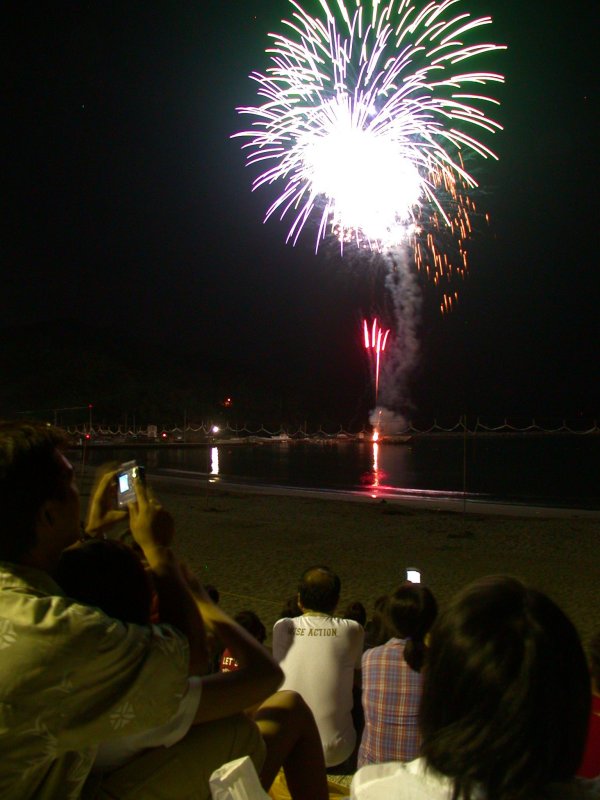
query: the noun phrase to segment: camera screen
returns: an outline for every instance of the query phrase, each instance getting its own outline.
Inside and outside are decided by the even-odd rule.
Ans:
[[[119,486],[119,492],[124,493],[128,491],[130,487],[129,486],[129,475],[126,471],[118,476]]]
[[[408,568],[406,572],[406,579],[413,583],[420,583],[421,575],[419,571],[415,569]]]

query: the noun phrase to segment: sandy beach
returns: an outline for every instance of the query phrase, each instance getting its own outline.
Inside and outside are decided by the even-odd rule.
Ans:
[[[600,622],[600,518],[570,513],[557,516],[538,510],[529,516],[490,513],[458,513],[443,507],[427,510],[414,506],[377,501],[355,502],[333,499],[211,489],[208,497],[205,487],[177,485],[155,480],[155,490],[163,505],[173,513],[177,526],[177,551],[205,581],[219,588],[222,605],[230,614],[249,607],[259,614],[269,633],[287,597],[295,593],[298,577],[305,567],[318,563],[328,564],[340,575],[342,586],[340,609],[353,600],[361,600],[370,614],[375,599],[401,583],[406,566],[417,566],[441,605],[464,584],[484,574],[502,573],[515,575],[549,594],[572,617],[585,643]]]

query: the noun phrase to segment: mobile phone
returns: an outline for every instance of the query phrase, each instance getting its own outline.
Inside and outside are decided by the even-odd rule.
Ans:
[[[417,568],[413,567],[407,567],[406,570],[406,580],[413,583],[421,583],[421,573]]]
[[[137,478],[144,482],[145,478],[145,473],[144,468],[138,465],[136,461],[129,461],[120,465],[116,478],[117,482],[117,503],[119,508],[123,508],[130,502],[134,501],[136,498],[134,480]]]

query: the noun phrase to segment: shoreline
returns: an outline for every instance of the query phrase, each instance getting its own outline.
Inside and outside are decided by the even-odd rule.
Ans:
[[[520,517],[559,518],[582,518],[600,521],[600,509],[541,505],[527,503],[477,499],[467,494],[421,490],[387,490],[379,486],[374,492],[362,491],[309,488],[269,484],[241,483],[210,479],[210,492],[235,492],[275,496],[285,496],[372,504],[391,503],[423,511],[444,511],[460,515],[467,514]],[[166,475],[159,473],[148,472],[149,479],[155,485],[196,487],[199,491],[206,490],[207,473],[186,477],[184,473],[180,475]]]
[[[294,594],[301,571],[317,563],[327,564],[341,577],[342,589],[338,614],[352,601],[362,601],[370,617],[376,597],[394,590],[404,579],[404,569],[409,565],[419,568],[441,606],[466,583],[487,574],[512,574],[545,592],[557,602],[573,620],[585,645],[597,626],[600,597],[600,512],[585,513],[532,507],[469,506],[466,514],[456,510],[451,502],[378,499],[272,487],[210,485],[207,495],[205,479],[184,481],[149,475],[149,481],[163,505],[174,515],[177,533],[176,550],[203,582],[215,585],[221,594],[221,605],[232,615],[245,608],[254,610],[261,618],[269,634],[287,598]]]

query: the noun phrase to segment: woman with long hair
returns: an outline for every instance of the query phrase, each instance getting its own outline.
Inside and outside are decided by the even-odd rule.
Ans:
[[[511,577],[497,576],[478,580],[458,594],[432,628],[419,715],[422,738],[421,757],[407,764],[393,763],[365,767],[356,773],[352,787],[352,800],[569,800],[589,800],[600,797],[600,782],[575,779],[585,743],[590,703],[589,676],[583,649],[573,624],[547,596]]]
[[[365,723],[358,755],[358,766],[395,760],[404,761],[413,759],[418,755],[420,740],[417,724],[417,717],[423,679],[421,673],[425,657],[425,638],[437,615],[437,604],[431,590],[418,584],[406,583],[390,595],[382,608],[382,629],[387,640],[383,645],[367,650],[362,658],[362,701]]]

